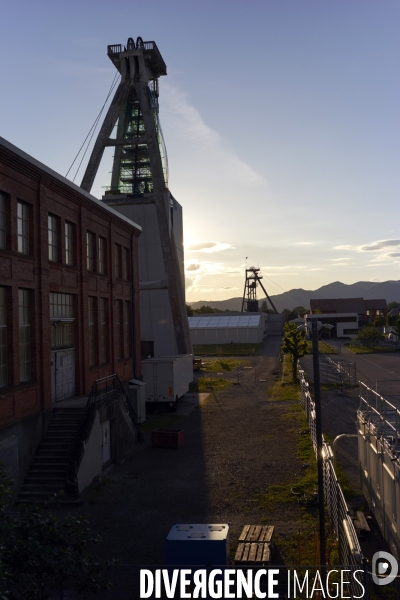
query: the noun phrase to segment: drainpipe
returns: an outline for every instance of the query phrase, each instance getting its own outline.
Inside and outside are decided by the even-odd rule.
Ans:
[[[137,379],[136,366],[136,358],[137,354],[136,341],[135,332],[136,334],[135,320],[135,316],[136,312],[135,307],[135,281],[134,277],[135,273],[134,268],[134,234],[131,234],[131,295],[132,299],[131,316],[131,332],[132,338],[133,360],[133,370],[134,378]]]

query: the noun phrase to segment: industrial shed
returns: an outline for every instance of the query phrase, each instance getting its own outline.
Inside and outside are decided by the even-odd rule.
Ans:
[[[191,341],[193,345],[206,344],[248,343],[260,343],[264,337],[265,321],[264,315],[256,314],[245,314],[224,316],[206,315],[188,317]]]

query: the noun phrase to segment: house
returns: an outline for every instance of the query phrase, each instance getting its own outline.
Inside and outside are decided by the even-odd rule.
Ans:
[[[372,322],[377,316],[382,316],[386,317],[387,313],[387,303],[385,299],[371,299],[365,300],[362,298],[337,298],[333,299],[310,299],[310,314],[315,314],[356,313],[360,321],[361,320]]]
[[[69,411],[69,422],[79,425],[86,401],[96,380],[117,376],[124,386],[132,378],[141,377],[138,259],[138,239],[142,228],[0,137],[0,457],[20,486],[56,411],[60,421],[63,413],[74,407],[75,416]],[[98,469],[113,457],[113,449],[104,455],[104,446],[115,439],[112,422],[119,410],[115,407],[93,416],[99,430],[95,435],[108,437],[94,442],[88,437],[81,444],[92,444],[92,453]],[[46,451],[42,457],[69,456],[69,446],[59,447],[60,436],[71,441],[76,433],[72,425],[63,433],[49,438],[43,447]],[[85,482],[90,480],[90,466],[86,465]],[[122,428],[132,428],[124,415]],[[116,441],[114,451],[122,446]],[[60,422],[56,431],[62,431]]]

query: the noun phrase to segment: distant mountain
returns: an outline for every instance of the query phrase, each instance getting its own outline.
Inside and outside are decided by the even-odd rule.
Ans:
[[[189,303],[192,308],[195,309],[201,308],[203,306],[208,306],[220,310],[240,311],[242,306],[242,297],[238,298],[233,298],[221,301],[208,301],[210,300],[198,301]]]
[[[338,282],[334,282],[324,286],[314,291],[301,289],[293,289],[287,292],[271,296],[272,301],[279,313],[285,308],[290,309],[300,305],[309,308],[310,303],[310,299],[347,298],[352,298],[361,297],[365,299],[385,299],[388,303],[394,301],[400,302],[400,281],[373,282],[362,281],[349,285]],[[221,301],[199,301],[191,303],[192,308],[199,308],[204,305],[221,310],[241,311],[242,299],[237,297]],[[260,298],[259,301],[261,303],[264,298]]]

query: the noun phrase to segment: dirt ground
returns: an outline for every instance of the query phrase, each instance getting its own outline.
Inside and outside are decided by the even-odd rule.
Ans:
[[[92,485],[85,494],[85,504],[79,510],[87,515],[90,527],[103,538],[96,548],[98,558],[119,558],[122,565],[112,577],[114,584],[111,591],[101,595],[102,599],[131,598],[135,570],[138,565],[165,565],[165,538],[174,523],[230,523],[231,556],[236,550],[238,537],[245,524],[274,524],[277,541],[294,535],[303,524],[300,513],[295,506],[277,506],[272,514],[260,506],[259,497],[272,484],[289,484],[302,472],[302,463],[296,456],[296,449],[301,423],[285,417],[295,401],[275,401],[267,396],[267,386],[278,375],[280,338],[270,338],[263,347],[259,356],[247,358],[247,368],[242,369],[241,383],[237,384],[237,374],[232,375],[236,382],[217,394],[211,393],[206,401],[186,416],[168,414],[151,416],[146,426],[148,430],[164,426],[185,429],[185,446],[177,450],[152,448],[150,431],[146,432],[144,443],[136,445],[130,457],[106,473],[102,480]],[[281,564],[278,542],[276,561]]]
[[[99,596],[106,600],[132,598],[139,566],[165,565],[165,539],[174,523],[230,523],[231,557],[235,553],[238,537],[245,524],[267,524],[275,526],[276,543],[275,564],[282,564],[282,547],[311,524],[304,523],[304,513],[294,504],[276,504],[269,510],[260,501],[260,496],[272,485],[287,485],[304,473],[304,466],[296,455],[302,423],[287,414],[299,402],[292,400],[275,400],[267,395],[268,386],[278,377],[280,338],[268,338],[258,356],[248,358],[239,383],[237,370],[226,377],[234,382],[222,392],[211,393],[203,403],[184,414],[173,415],[169,413],[150,416],[147,423],[144,443],[136,445],[132,453],[122,464],[116,465],[86,491],[84,507],[77,509],[88,516],[89,525],[103,540],[95,549],[98,558],[118,558],[122,566],[109,577],[113,580],[112,590]],[[338,433],[354,433],[357,389],[339,396],[335,390],[323,394],[324,431],[333,439]],[[177,450],[153,448],[151,444],[151,430],[161,427],[180,428],[185,431],[185,445]],[[357,491],[358,477],[356,439],[341,443],[338,458],[344,463],[352,484]]]

